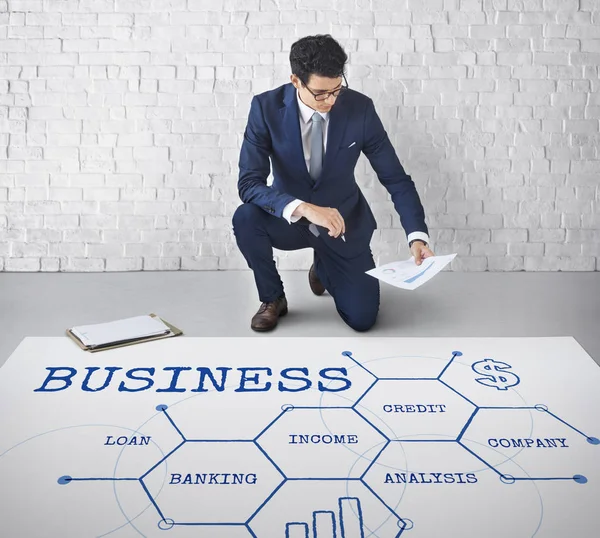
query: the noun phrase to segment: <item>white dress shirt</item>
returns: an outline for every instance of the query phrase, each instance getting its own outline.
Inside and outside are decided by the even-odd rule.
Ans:
[[[312,125],[312,117],[315,112],[315,110],[306,105],[300,98],[298,91],[296,92],[299,111],[299,119],[304,159],[308,171],[310,168],[310,136]],[[292,215],[295,209],[304,201],[297,199],[286,205],[283,211],[282,216],[291,224],[298,221],[301,217]],[[316,111],[321,115],[324,121],[323,128],[324,138],[323,142],[324,146],[323,156],[326,152],[329,122],[329,112],[324,113]],[[429,244],[429,236],[425,232],[411,232],[407,237],[408,242],[419,239],[424,241]]]

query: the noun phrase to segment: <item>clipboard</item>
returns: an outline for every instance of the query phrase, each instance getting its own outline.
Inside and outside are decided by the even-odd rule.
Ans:
[[[66,334],[83,350],[93,353],[101,351],[123,347],[151,341],[179,336],[183,334],[183,331],[153,313],[152,312],[149,316],[160,319],[170,330],[168,334],[133,339],[90,347],[83,344],[79,338],[72,333],[71,329],[66,329]]]

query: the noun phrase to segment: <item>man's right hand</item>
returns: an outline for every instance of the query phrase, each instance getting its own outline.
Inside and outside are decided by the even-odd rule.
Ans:
[[[303,201],[295,210],[292,215],[303,217],[317,225],[329,229],[329,235],[336,238],[345,233],[345,223],[343,218],[337,209],[333,208],[317,206]]]

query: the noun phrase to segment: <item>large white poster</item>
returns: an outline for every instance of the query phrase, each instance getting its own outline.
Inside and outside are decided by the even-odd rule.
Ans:
[[[26,338],[0,371],[0,536],[33,538],[102,537],[304,538],[561,537],[598,537],[600,525],[600,369],[572,338],[440,339],[370,338],[266,338],[177,338],[93,354],[81,351],[67,338]]]

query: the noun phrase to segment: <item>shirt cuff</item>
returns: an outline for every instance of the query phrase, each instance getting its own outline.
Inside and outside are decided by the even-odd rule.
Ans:
[[[302,217],[298,216],[292,216],[292,214],[299,205],[303,203],[303,200],[296,199],[285,206],[282,213],[282,217],[290,224],[297,222]]]
[[[428,234],[423,232],[420,232],[416,231],[418,232],[413,232],[408,235],[407,238],[409,245],[411,241],[416,240],[421,240],[425,242],[425,243],[429,245],[430,241]]]

